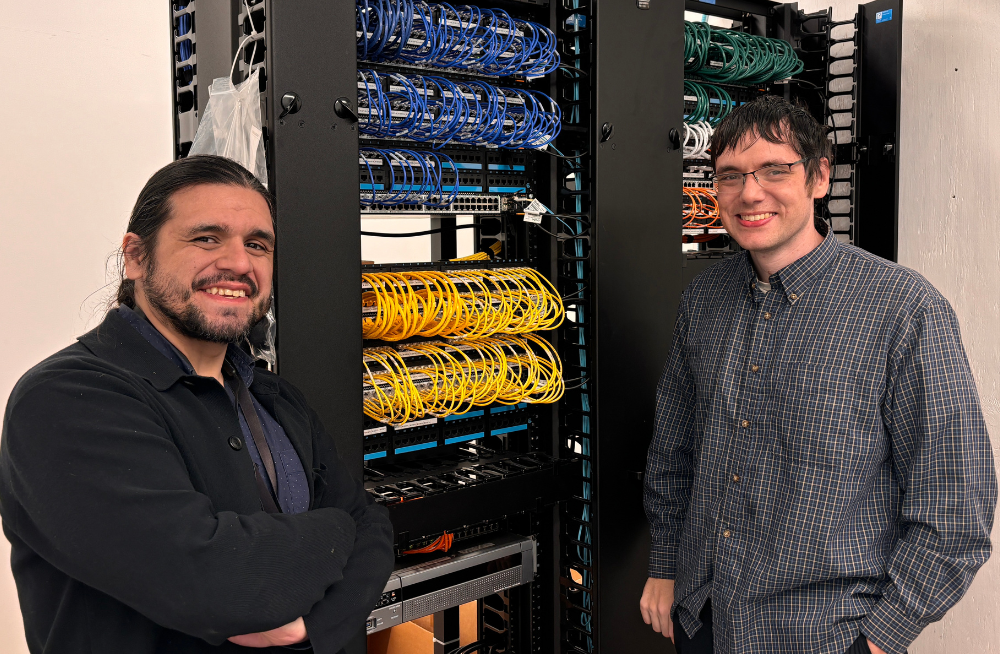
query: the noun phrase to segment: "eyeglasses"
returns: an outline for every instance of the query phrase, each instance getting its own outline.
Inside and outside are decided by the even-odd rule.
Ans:
[[[728,172],[712,176],[717,194],[730,194],[740,192],[744,186],[747,176],[751,174],[762,188],[770,188],[779,186],[793,177],[792,167],[798,164],[807,162],[816,157],[809,157],[791,163],[783,164],[772,164],[748,173]]]

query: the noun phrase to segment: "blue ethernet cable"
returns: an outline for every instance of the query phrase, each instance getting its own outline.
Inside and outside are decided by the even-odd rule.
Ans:
[[[370,61],[393,61],[444,68],[451,68],[493,76],[509,76],[540,77],[555,71],[560,63],[555,34],[545,26],[529,21],[516,20],[505,11],[466,6],[455,6],[445,3],[433,4],[420,0],[356,0],[357,51],[359,59]]]
[[[458,193],[457,167],[451,158],[443,154],[402,149],[387,149],[365,148],[360,151],[361,160],[367,169],[371,194],[366,193],[368,186],[362,186],[361,203],[365,205],[377,204],[386,206],[415,205],[436,208],[445,208],[454,203]],[[371,160],[381,160],[386,179],[391,183],[382,189],[377,188]],[[456,171],[456,180],[449,190],[445,190],[443,177],[445,167]]]
[[[490,145],[508,149],[540,149],[555,140],[561,131],[562,115],[560,108],[550,97],[538,91],[497,87],[481,81],[452,81],[441,77],[410,74],[377,72],[369,69],[359,69],[359,97],[360,133],[377,138],[408,138],[422,142],[432,141],[436,150],[451,142],[476,145]]]
[[[181,41],[177,44],[178,52],[177,54],[179,62],[187,61],[193,54],[193,46],[190,38]],[[192,25],[191,13],[186,13],[179,16],[177,20],[177,36],[184,36],[190,33]],[[182,72],[189,72],[194,69],[190,64],[182,67]],[[177,4],[177,9],[182,10],[187,7],[187,3]]]

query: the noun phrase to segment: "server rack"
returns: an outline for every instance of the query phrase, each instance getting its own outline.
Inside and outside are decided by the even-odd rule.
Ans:
[[[451,144],[442,152],[479,168],[455,168],[454,185],[469,187],[453,207],[436,210],[370,206],[367,213],[434,215],[435,261],[419,264],[361,266],[359,191],[380,183],[358,157],[363,147],[392,147],[394,141],[359,138],[358,67],[414,74],[422,69],[358,61],[356,6],[348,2],[251,0],[172,1],[176,156],[186,156],[212,79],[226,75],[241,42],[238,75],[259,68],[270,186],[277,196],[279,245],[275,291],[279,372],[304,391],[337,442],[338,449],[374,494],[389,484],[421,500],[389,504],[400,553],[446,531],[473,544],[515,533],[537,542],[537,573],[530,582],[478,600],[478,633],[499,638],[498,652],[603,652],[664,650],[664,640],[642,623],[636,607],[646,576],[648,532],[642,509],[642,472],[651,433],[655,383],[668,350],[677,297],[696,273],[738,249],[724,238],[688,253],[675,247],[686,165],[684,154],[684,10],[731,19],[733,29],[785,39],[810,64],[798,83],[734,89],[741,99],[766,90],[799,99],[841,130],[834,193],[818,207],[841,237],[891,259],[895,251],[895,197],[898,109],[900,0],[879,0],[860,7],[854,36],[838,38],[829,12],[807,15],[794,5],[755,0],[657,0],[615,4],[584,0],[489,0],[472,2],[546,25],[557,35],[563,68],[543,78],[512,83],[548,93],[562,108],[561,156]],[[359,369],[364,347],[359,287],[361,271],[433,269],[447,272],[514,265],[533,266],[556,284],[571,320],[549,336],[563,362],[568,389],[559,404],[484,410],[483,415],[403,429],[376,425],[362,415]],[[531,194],[557,213],[581,215],[577,231],[554,226],[561,239],[541,235],[518,216],[524,206],[510,199]],[[504,251],[494,262],[454,262],[458,215],[474,215],[476,244],[503,243]],[[490,483],[456,489],[431,483],[459,467],[504,463],[506,474]],[[455,611],[441,612],[442,638],[454,636]],[[365,651],[363,633],[348,650]]]

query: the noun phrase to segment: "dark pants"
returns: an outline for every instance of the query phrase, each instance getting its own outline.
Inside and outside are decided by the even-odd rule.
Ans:
[[[714,654],[711,602],[707,600],[700,614],[699,618],[703,624],[693,638],[689,638],[680,622],[675,618],[673,619],[675,648],[678,654]]]
[[[674,618],[673,622],[674,628],[674,641],[677,654],[714,654],[711,604],[708,600],[700,613],[699,618],[703,625],[693,637],[689,638],[678,620]],[[844,654],[871,654],[865,636],[861,635]]]

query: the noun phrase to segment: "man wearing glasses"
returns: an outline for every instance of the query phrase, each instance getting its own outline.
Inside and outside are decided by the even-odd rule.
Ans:
[[[712,140],[715,189],[724,227],[745,251],[704,272],[685,290],[678,312],[672,351],[658,386],[655,434],[648,455],[644,504],[653,530],[649,577],[639,606],[646,623],[673,640],[679,653],[902,654],[919,633],[959,601],[988,556],[997,488],[990,442],[954,313],[946,299],[918,273],[838,241],[823,221],[814,217],[814,201],[827,195],[833,151],[826,131],[808,112],[777,97],[764,97],[739,107],[720,125]]]

